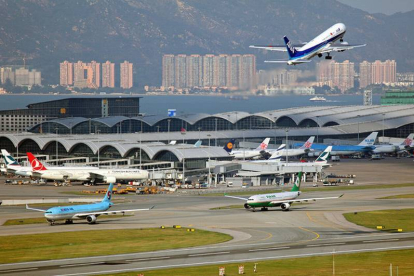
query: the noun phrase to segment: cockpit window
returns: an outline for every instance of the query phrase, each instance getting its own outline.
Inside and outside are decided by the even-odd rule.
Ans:
[[[51,211],[48,211],[44,213],[48,214],[51,214],[53,212]]]

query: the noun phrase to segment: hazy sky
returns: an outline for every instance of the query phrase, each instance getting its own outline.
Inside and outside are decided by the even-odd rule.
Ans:
[[[405,12],[409,11],[414,10],[414,0],[338,0],[338,1],[353,7],[366,11],[370,13],[383,13],[389,15],[398,12]]]

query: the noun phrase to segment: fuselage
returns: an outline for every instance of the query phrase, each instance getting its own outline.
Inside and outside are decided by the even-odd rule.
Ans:
[[[67,220],[80,219],[83,217],[75,217],[75,214],[87,213],[105,211],[111,207],[111,203],[107,201],[108,202],[102,202],[90,204],[78,205],[57,207],[53,207],[47,210],[44,215],[46,219],[50,221],[61,220]]]
[[[229,154],[235,157],[237,159],[251,158],[256,157],[261,155],[260,151],[256,150],[235,150],[237,151],[233,151]]]
[[[252,208],[261,207],[276,207],[281,205],[283,203],[273,203],[271,202],[278,201],[284,201],[293,200],[297,198],[300,194],[301,192],[299,191],[297,192],[286,192],[267,194],[262,194],[256,195],[249,197],[246,204],[250,207]]]
[[[323,49],[330,45],[343,38],[345,34],[346,30],[346,26],[342,23],[337,23],[310,41],[300,48],[299,47],[298,52],[294,57],[290,57],[289,60],[291,62],[298,59],[304,60],[308,60],[321,53],[325,50]]]

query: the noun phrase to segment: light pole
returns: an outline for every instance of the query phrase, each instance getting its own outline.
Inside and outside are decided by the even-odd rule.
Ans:
[[[140,169],[142,169],[142,131],[141,129],[140,136],[140,158],[139,163],[140,161]]]
[[[199,137],[199,142],[201,139],[201,127],[198,127]]]
[[[319,121],[319,116],[316,116],[317,124],[317,143],[319,143],[319,126],[320,128]]]
[[[288,163],[288,151],[289,147],[288,140],[288,134],[289,130],[287,128],[286,131],[286,163]]]
[[[384,138],[385,140],[384,136],[385,138],[385,126],[384,122],[385,118],[385,113],[381,114],[383,115],[383,123],[382,121],[383,127],[383,137],[382,141],[383,139],[382,143],[384,143]]]
[[[160,126],[156,126],[158,134],[158,143],[160,139],[159,140],[159,136]],[[142,129],[141,130],[142,132]]]
[[[58,128],[55,128],[56,132],[56,165],[58,161],[57,162],[58,158]]]
[[[215,118],[215,146],[217,146],[217,126],[218,118]]]
[[[98,145],[98,170],[100,166],[100,148]],[[99,137],[100,130],[98,129],[97,129],[96,132]]]
[[[360,141],[360,131],[359,127],[360,119],[359,120],[360,116],[361,115],[357,115],[357,118],[358,122],[357,120],[358,128],[358,144]]]
[[[209,147],[208,154],[208,187],[210,188],[211,183],[211,179],[210,177],[211,173],[210,164],[210,158],[211,154],[210,149],[211,148],[210,145],[210,139],[211,135],[210,134],[206,135],[208,136],[208,143]]]
[[[166,120],[168,121],[168,143],[170,143],[170,125],[171,119]]]

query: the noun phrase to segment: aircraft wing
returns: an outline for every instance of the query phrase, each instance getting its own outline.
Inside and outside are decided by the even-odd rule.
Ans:
[[[283,63],[291,65],[294,65],[304,63],[308,63],[312,61],[310,60],[305,60],[298,59],[294,60],[273,60],[263,61],[266,63]]]
[[[365,44],[357,44],[353,45],[347,44],[332,44],[334,45],[330,45],[324,49],[321,53],[326,53],[334,51],[337,52],[341,52],[352,49],[360,47],[363,47],[367,45]]]
[[[80,217],[78,218],[86,217],[90,215],[112,215],[119,214],[119,213],[123,214],[127,212],[147,211],[148,211],[154,208],[155,206],[150,207],[152,208],[142,209],[133,209],[125,210],[107,211],[94,212],[86,213],[79,213],[74,215],[74,217]]]
[[[296,203],[312,201],[328,199],[337,199],[342,197],[343,195],[343,194],[341,195],[336,197],[332,197],[316,198],[297,199],[293,200],[286,200],[276,201],[272,201],[271,204],[275,204],[290,203]]]
[[[287,50],[286,45],[250,45],[249,48],[264,49],[264,50],[277,51],[286,52]],[[306,44],[307,43],[304,43],[300,44],[296,44],[292,45],[293,47],[298,48],[299,48]]]
[[[243,200],[247,201],[248,199],[247,198],[239,197],[225,195],[225,197],[239,199],[239,200]]]
[[[26,209],[37,211],[42,212],[46,212],[46,210],[33,208],[29,207],[28,203],[27,205],[26,203]]]

